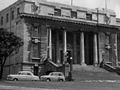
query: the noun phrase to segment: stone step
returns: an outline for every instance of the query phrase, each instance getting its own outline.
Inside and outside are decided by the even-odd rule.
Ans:
[[[120,76],[118,74],[111,72],[109,72],[99,67],[91,66],[87,66],[73,65],[73,78],[76,80],[120,80]]]
[[[86,71],[99,72],[97,71],[102,72],[107,72],[105,69],[101,68],[100,68],[97,66],[90,65],[86,66],[77,65],[73,65],[73,71]]]

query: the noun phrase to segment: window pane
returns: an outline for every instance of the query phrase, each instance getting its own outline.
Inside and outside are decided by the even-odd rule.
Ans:
[[[87,14],[86,17],[86,19],[91,21],[92,19],[92,14]]]
[[[77,18],[77,12],[71,11],[71,18]]]
[[[20,13],[20,8],[17,8],[17,15],[21,14]]]
[[[33,32],[33,37],[39,37],[39,34],[38,27],[34,27],[33,31],[32,34]]]
[[[32,53],[33,56],[31,57],[39,58],[39,51],[38,44],[33,44],[33,48]]]
[[[11,18],[13,21],[14,17],[14,11],[12,11],[11,14]]]
[[[1,25],[3,25],[3,15],[1,18]]]
[[[31,75],[31,73],[27,73],[27,75]]]
[[[9,14],[6,14],[6,22],[10,21],[9,20]]]
[[[54,15],[57,16],[61,16],[61,10],[59,9],[55,9],[54,11]]]

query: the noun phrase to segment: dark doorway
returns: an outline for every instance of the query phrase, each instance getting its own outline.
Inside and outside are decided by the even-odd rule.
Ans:
[[[34,66],[34,75],[38,75],[38,66]]]
[[[88,65],[93,65],[94,64],[93,59],[93,33],[91,32],[87,33],[85,33],[85,63]]]

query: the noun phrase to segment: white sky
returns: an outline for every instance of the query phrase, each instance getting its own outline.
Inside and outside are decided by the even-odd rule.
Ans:
[[[96,8],[100,7],[101,8],[105,8],[105,0],[73,0],[73,5],[78,6],[90,8]],[[118,18],[120,18],[120,0],[107,0],[107,8],[110,9],[114,10],[115,11]],[[1,10],[8,6],[18,0],[0,0],[0,10]],[[46,0],[49,1],[56,2],[65,4],[69,4],[70,5],[71,4],[71,0]]]

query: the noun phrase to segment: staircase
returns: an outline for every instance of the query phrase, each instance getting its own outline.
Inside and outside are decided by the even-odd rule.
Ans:
[[[120,80],[120,76],[114,72],[110,72],[105,70],[105,69],[99,67],[91,66],[87,66],[73,65],[73,79],[82,81],[83,80]]]
[[[45,74],[50,74],[48,73],[55,71],[53,72],[57,71],[58,72],[59,71],[60,72],[64,71],[61,69],[63,69],[62,64],[57,64],[52,61],[53,60],[48,59],[46,61],[45,59],[44,66],[45,64],[45,69],[44,70]]]

